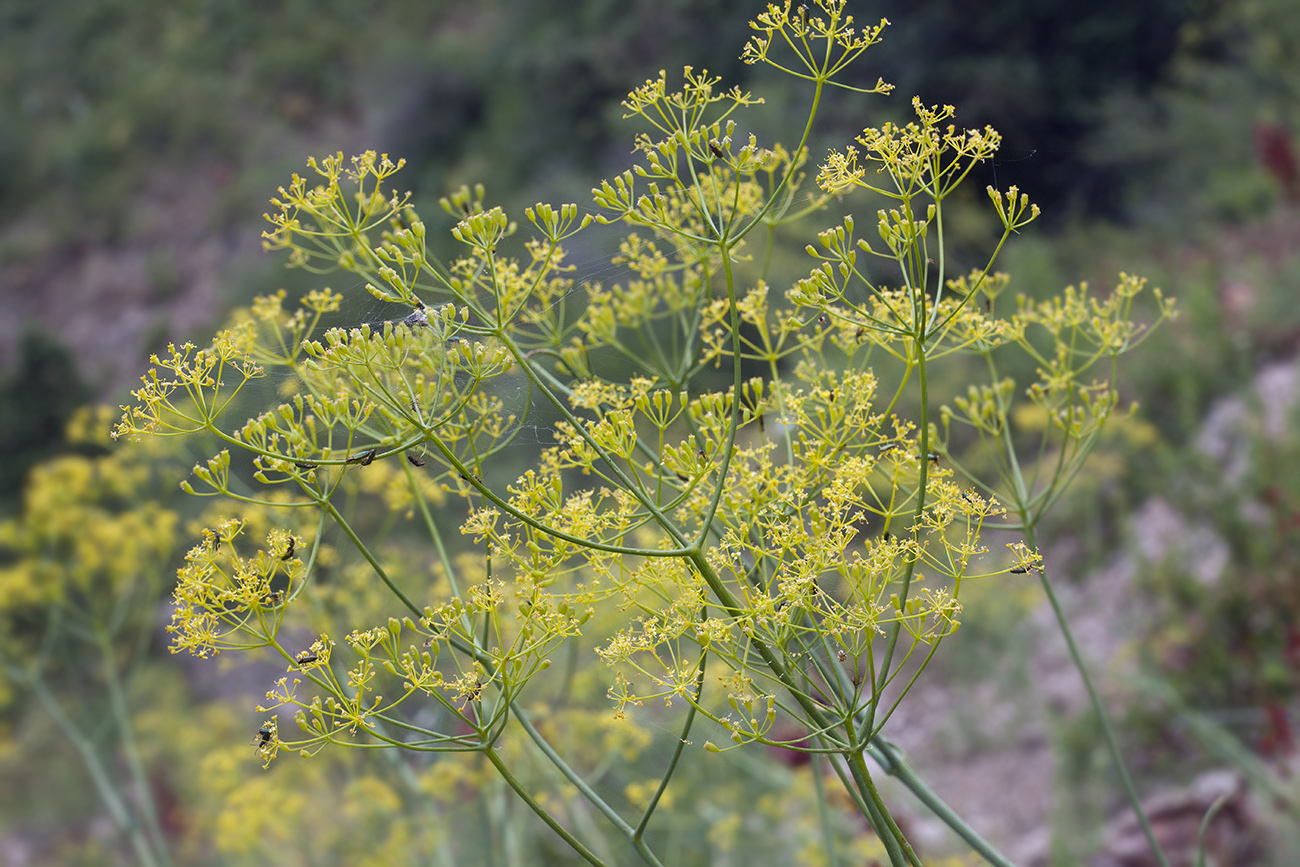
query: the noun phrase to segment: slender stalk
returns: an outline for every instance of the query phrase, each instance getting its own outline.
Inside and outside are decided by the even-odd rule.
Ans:
[[[1206,867],[1206,836],[1211,823],[1223,806],[1231,800],[1233,793],[1228,792],[1219,796],[1207,811],[1202,820],[1198,829],[1197,842],[1197,850],[1195,862],[1195,867]]]
[[[685,722],[672,756],[658,787],[633,834],[633,839],[640,840],[656,808],[672,777],[684,748],[697,712],[694,702],[688,710]],[[704,653],[701,658],[700,668],[696,684],[695,701],[697,704],[702,694],[708,653]]]
[[[171,864],[165,836],[161,828],[153,796],[140,757],[115,661],[113,648],[106,634],[98,632],[97,639],[104,668],[112,712],[119,730],[128,767],[135,788],[137,804],[155,846],[159,864],[165,867]]]
[[[94,747],[68,716],[38,675],[31,675],[28,679],[38,699],[54,719],[56,724],[79,752],[95,787],[114,821],[127,835],[143,867],[161,867],[143,830],[114,786],[108,773]]]
[[[1077,646],[1065,615],[1048,577],[1046,566],[1042,565],[1039,571],[1040,582],[1051,606],[1060,631],[1065,640],[1072,662],[1083,680],[1091,705],[1099,720],[1107,747],[1128,799],[1153,855],[1160,867],[1169,867],[1169,863],[1152,830],[1141,804],[1139,796],[1129,774],[1107,711],[1095,687],[1086,664]],[[1022,512],[1026,545],[1032,550],[1037,550],[1034,527]]]
[[[523,711],[516,703],[512,702],[511,706],[517,721],[538,748],[546,757],[578,790],[594,806],[625,836],[630,840],[636,850],[646,862],[654,867],[662,867],[661,862],[629,824],[600,797],[583,778],[574,771],[536,729]]]
[[[995,867],[1014,867],[1013,863],[972,828],[918,776],[903,758],[901,749],[879,734],[872,742],[868,752],[886,773],[896,778],[913,793],[930,812],[942,821],[986,861]]]
[[[533,798],[522,784],[510,771],[507,765],[503,762],[494,749],[489,747],[482,752],[509,787],[554,831],[563,839],[585,860],[596,867],[605,867],[605,863],[587,848],[555,820],[553,816]]]
[[[821,771],[821,755],[813,754],[810,758],[810,770],[812,774],[820,824],[827,860],[827,867],[838,867],[839,861],[826,794],[825,786]]]

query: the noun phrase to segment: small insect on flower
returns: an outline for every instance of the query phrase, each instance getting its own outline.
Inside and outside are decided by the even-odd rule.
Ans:
[[[460,708],[462,711],[472,702],[480,702],[483,685],[481,679],[476,679],[475,684],[473,688],[466,697]]]
[[[824,329],[829,323],[829,319],[824,313],[819,315],[817,318],[818,325]]]
[[[761,434],[765,435],[765,427],[764,414],[760,413],[757,417],[757,421],[759,429]]]
[[[938,464],[940,460],[940,454],[936,452],[929,452],[927,456],[929,461],[934,464]]]
[[[1016,567],[1009,570],[1010,574],[1026,574],[1029,570],[1024,567]]]
[[[421,327],[428,327],[428,320],[426,310],[422,305],[401,320],[399,324],[407,326],[408,328]]]
[[[282,562],[290,559],[294,556],[295,550],[295,537],[290,536],[288,540],[288,544],[285,552],[280,559]]]
[[[295,657],[295,663],[300,666],[316,662],[319,658],[317,654],[311,650],[304,650]]]
[[[367,466],[371,464],[377,453],[377,448],[372,448],[360,454],[347,459],[345,463],[352,464],[356,464],[362,466]]]
[[[844,649],[837,650],[837,660],[842,663],[846,661],[848,654]]]
[[[273,736],[273,731],[264,724],[258,731],[254,737],[253,745],[259,750],[265,749],[270,742]]]
[[[317,468],[317,464],[313,463],[303,462],[295,462],[296,467],[302,470],[311,470]]]
[[[282,599],[282,595],[281,591],[275,591],[264,596],[259,600],[261,605],[265,607],[274,607],[279,605]]]
[[[410,464],[416,467],[422,467],[425,465],[425,461],[413,454],[407,452],[406,457]]]

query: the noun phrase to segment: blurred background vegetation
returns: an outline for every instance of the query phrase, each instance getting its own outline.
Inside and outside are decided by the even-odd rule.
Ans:
[[[633,129],[620,120],[622,96],[658,71],[693,64],[768,99],[747,121],[762,139],[788,127],[806,96],[794,82],[757,73],[737,59],[758,5],[710,0],[478,0],[471,2],[316,0],[7,0],[0,8],[0,284],[8,310],[0,325],[0,644],[0,856],[15,864],[129,863],[135,856],[90,784],[92,765],[159,804],[153,832],[167,837],[178,863],[398,863],[397,853],[420,852],[419,863],[478,863],[433,835],[421,812],[492,828],[516,812],[470,760],[411,770],[400,757],[345,756],[260,770],[248,741],[260,721],[248,710],[275,670],[201,676],[166,654],[164,597],[200,506],[168,493],[200,453],[110,457],[84,405],[121,402],[149,352],[190,337],[202,343],[230,309],[277,288],[307,285],[258,252],[264,202],[307,155],[372,148],[409,160],[399,180],[434,227],[437,198],[466,183],[485,182],[489,200],[515,212],[536,200],[588,202],[591,185],[628,167]],[[1012,291],[1034,296],[1083,280],[1106,287],[1120,270],[1144,275],[1179,299],[1183,316],[1144,348],[1125,385],[1142,410],[1113,436],[1056,520],[1057,554],[1086,614],[1104,593],[1124,593],[1126,610],[1103,624],[1118,649],[1097,652],[1146,790],[1188,784],[1200,771],[1231,768],[1266,805],[1241,821],[1272,841],[1244,863],[1295,863],[1295,795],[1290,785],[1300,668],[1300,457],[1291,378],[1300,337],[1300,172],[1294,134],[1300,127],[1300,19],[1291,0],[974,0],[854,2],[849,7],[861,23],[894,22],[857,70],[867,86],[879,76],[898,86],[893,97],[828,102],[812,159],[869,125],[908,117],[910,96],[956,106],[960,125],[992,125],[1005,136],[1000,159],[980,169],[953,233],[959,261],[983,249],[995,225],[983,214],[982,186],[1019,184],[1046,212],[1004,255]],[[970,599],[960,654],[939,658],[969,720],[946,745],[948,762],[1011,749],[990,728],[994,707],[1044,697],[1034,680],[1033,595],[984,587]],[[739,759],[707,784],[734,794],[734,803],[678,804],[675,845],[714,853],[701,863],[762,863],[764,814],[798,826],[785,845],[815,847],[814,818],[787,814],[779,793],[811,786],[808,767],[764,756]],[[1054,766],[1048,859],[1068,865],[1115,843],[1094,831],[1118,810],[1088,715],[1066,700],[1035,713]],[[526,820],[517,839],[481,843],[471,858],[516,863],[568,863],[569,856]],[[180,523],[145,552],[127,545],[128,531],[87,534],[138,511],[148,495]],[[799,277],[810,225],[777,250],[774,274]],[[580,277],[617,278],[600,268],[609,250],[577,248]],[[621,769],[599,771],[635,799],[637,743]],[[993,672],[998,696],[961,692],[974,671]],[[594,728],[603,725],[601,687],[586,684]],[[1030,833],[1010,823],[997,840],[1011,851]],[[120,688],[130,719],[106,712]],[[113,666],[85,648],[109,641]]]

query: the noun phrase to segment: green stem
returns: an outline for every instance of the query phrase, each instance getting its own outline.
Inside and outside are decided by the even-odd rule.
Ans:
[[[340,512],[329,499],[321,499],[320,504],[322,509],[328,512],[331,517],[367,561],[390,591],[414,614],[417,619],[423,617],[424,611],[420,608],[394,583],[385,570],[366,545],[355,532]]]
[[[825,787],[821,772],[821,756],[813,753],[810,757],[811,768],[818,810],[819,819],[827,861],[827,867],[838,867],[839,863],[827,800]]]
[[[925,334],[923,326],[918,326],[919,334],[914,340],[920,397],[920,417],[918,437],[919,460],[919,473],[916,504],[913,516],[913,532],[919,532],[926,500],[928,480],[930,446],[929,441],[928,375],[925,353]],[[875,691],[876,695],[882,695],[890,677],[890,673],[897,642],[902,629],[902,622],[895,622],[891,627],[884,655],[880,665]],[[905,606],[910,592],[910,586],[915,572],[916,560],[914,555],[905,566],[901,589],[898,595],[900,603]],[[924,297],[923,292],[914,315],[917,322],[924,322]],[[869,724],[874,729],[875,702],[873,702]]]
[[[644,860],[653,867],[663,867],[660,861],[626,821],[603,800],[563,759],[535,728],[516,702],[511,702],[511,708],[518,722],[533,742],[570,783],[618,829],[620,833],[627,837]]]
[[[873,827],[878,838],[885,847],[891,863],[895,867],[901,867],[905,864],[920,866],[915,854],[890,814],[882,799],[866,766],[863,756],[864,750],[855,750],[846,755],[850,770],[858,788],[866,797],[866,802],[872,809],[871,816]]]
[[[645,811],[633,834],[633,840],[640,840],[655,810],[673,775],[688,738],[697,710],[696,706],[702,694],[707,658],[707,652],[701,656],[700,668],[696,683],[695,700],[690,707],[680,736],[674,750],[673,754],[657,789]]]
[[[987,862],[995,867],[1014,867],[1013,863],[972,828],[918,776],[903,758],[901,750],[886,738],[879,735],[872,740],[869,752],[884,771],[897,779],[913,793],[930,812],[942,821]]]
[[[100,633],[96,636],[104,666],[111,708],[120,732],[128,767],[134,786],[139,809],[143,816],[145,825],[152,836],[159,863],[165,867],[171,863],[167,848],[166,839],[158,819],[156,807],[140,757],[115,661],[113,648],[106,634]]]
[[[1049,601],[1061,633],[1065,640],[1072,662],[1083,680],[1091,705],[1099,720],[1107,747],[1128,799],[1153,855],[1160,867],[1169,867],[1168,861],[1151,828],[1125,763],[1107,711],[1094,685],[1088,669],[1075,641],[1067,619],[1049,580],[1044,564],[1039,571],[1040,582]],[[1024,524],[1025,544],[1032,550],[1037,550],[1034,527],[1023,512],[1021,517]]]
[[[630,841],[638,853],[652,867],[663,867],[659,859],[628,823],[600,797],[582,777],[576,773],[532,724],[526,712],[516,698],[509,701],[509,707],[519,725],[552,765],[624,836]],[[494,663],[491,657],[476,647],[453,640],[453,644],[457,649],[481,662],[489,673],[494,671]]]
[[[482,752],[509,787],[554,831],[562,838],[585,860],[596,867],[605,867],[605,863],[589,850],[553,818],[549,812],[536,801],[517,778],[512,773],[493,748],[488,747]]]
[[[147,867],[158,867],[158,862],[142,829],[113,785],[109,776],[93,746],[83,735],[50,692],[39,675],[30,675],[29,681],[38,699],[54,719],[56,724],[79,752],[97,791],[115,822],[129,837],[141,864]]]

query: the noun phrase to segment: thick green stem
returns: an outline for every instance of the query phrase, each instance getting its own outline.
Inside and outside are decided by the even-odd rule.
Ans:
[[[846,755],[850,771],[859,789],[866,797],[867,803],[874,806],[873,813],[878,814],[879,819],[872,819],[877,836],[884,845],[893,865],[900,867],[905,863],[921,867],[919,860],[886,806],[868,770],[863,757],[864,749],[854,749]],[[851,716],[846,722],[846,730],[851,742],[855,740],[855,727]]]

